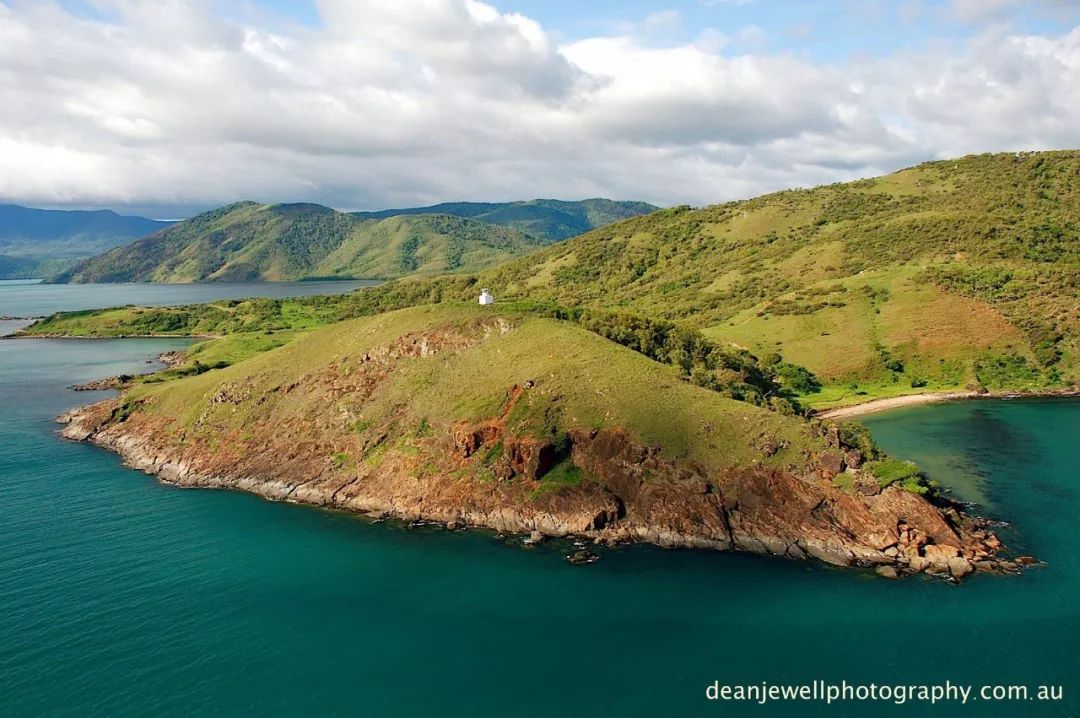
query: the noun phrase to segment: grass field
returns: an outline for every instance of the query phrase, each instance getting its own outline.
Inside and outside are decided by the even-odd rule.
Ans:
[[[719,467],[761,463],[780,466],[804,461],[803,453],[821,441],[803,420],[729,399],[681,380],[677,371],[571,324],[525,314],[457,305],[414,308],[346,322],[312,332],[278,348],[263,352],[236,365],[160,384],[142,384],[129,391],[129,401],[151,400],[144,410],[182,423],[186,430],[224,434],[267,421],[286,421],[314,415],[339,417],[341,424],[369,432],[376,428],[431,427],[446,431],[456,421],[481,421],[500,415],[513,387],[531,385],[510,416],[510,428],[518,435],[553,436],[574,428],[621,427],[645,444],[661,446],[668,457],[693,457]],[[390,345],[405,335],[474,334],[481,337],[470,347],[402,361],[363,402],[350,392],[328,402],[326,387],[360,370],[360,359],[378,347]],[[223,391],[264,398],[260,402],[215,403],[210,400]],[[314,375],[321,379],[301,391],[283,393],[278,389]],[[496,315],[514,328],[505,332],[489,327]],[[781,447],[773,456],[762,452],[766,444]]]

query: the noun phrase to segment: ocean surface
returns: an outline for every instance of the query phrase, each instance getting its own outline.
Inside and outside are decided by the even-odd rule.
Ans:
[[[359,287],[379,285],[381,281],[331,281],[174,284],[91,284],[57,285],[43,284],[38,280],[0,280],[0,317],[36,317],[56,312],[120,306],[131,304],[146,306],[165,306],[254,297],[287,297],[334,294],[343,293]]]
[[[57,439],[53,417],[67,408],[108,395],[70,392],[71,383],[143,369],[156,353],[185,346],[181,340],[7,340],[0,350],[0,716],[689,716],[1080,716],[1077,650],[1080,645],[1080,402],[1046,400],[968,402],[905,409],[867,419],[879,441],[894,453],[923,462],[932,476],[1011,525],[1002,530],[1010,545],[1049,563],[1018,577],[977,576],[960,586],[919,578],[893,582],[862,572],[754,556],[633,547],[605,551],[593,566],[570,566],[557,543],[534,549],[484,531],[450,532],[372,523],[344,514],[269,502],[242,493],[174,489],[122,466],[114,454]],[[706,701],[708,684],[802,683],[816,680],[887,685],[944,683],[1063,686],[1065,700],[926,705],[879,702],[750,704]]]

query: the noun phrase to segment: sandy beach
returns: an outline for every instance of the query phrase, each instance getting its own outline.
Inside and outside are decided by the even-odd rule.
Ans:
[[[935,403],[948,400],[973,398],[986,395],[971,391],[962,391],[958,392],[931,392],[878,399],[859,404],[831,409],[819,412],[816,416],[823,419],[845,419],[885,410],[908,406]]]
[[[935,403],[952,400],[981,398],[988,399],[998,399],[1032,397],[1071,397],[1080,396],[1080,389],[1072,387],[1056,390],[1036,391],[977,392],[973,391],[931,392],[878,399],[859,404],[820,411],[814,415],[820,419],[847,419],[867,414],[901,407]]]

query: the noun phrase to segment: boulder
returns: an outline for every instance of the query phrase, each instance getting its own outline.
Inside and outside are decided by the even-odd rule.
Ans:
[[[938,564],[947,564],[948,561],[959,556],[959,551],[956,547],[945,545],[930,544],[924,547],[924,556],[933,563]]]
[[[899,578],[899,574],[896,568],[890,565],[883,565],[877,567],[875,570],[876,574],[885,578],[894,579]]]
[[[855,487],[858,492],[865,496],[875,496],[881,493],[881,487],[879,482],[871,476],[864,476],[860,475],[855,481]]]
[[[928,560],[920,556],[914,556],[909,559],[909,566],[912,571],[916,572],[920,572],[925,570],[929,567],[930,563]]]
[[[834,452],[824,452],[818,457],[818,462],[822,469],[835,475],[844,471],[844,459],[841,454]]]
[[[948,567],[950,575],[957,579],[962,578],[970,574],[975,570],[973,566],[967,559],[960,557],[955,557],[948,560]]]
[[[566,556],[566,561],[574,565],[584,565],[593,563],[599,560],[599,557],[591,552],[584,549],[579,549]]]
[[[515,474],[534,481],[538,479],[555,465],[557,458],[555,446],[550,443],[529,437],[507,437],[504,444],[504,451],[509,463]]]

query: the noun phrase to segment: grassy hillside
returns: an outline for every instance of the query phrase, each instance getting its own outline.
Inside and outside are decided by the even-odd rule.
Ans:
[[[498,204],[464,203],[370,213],[343,213],[315,204],[261,205],[246,201],[204,213],[159,233],[87,261],[53,276],[57,282],[106,282],[137,281],[166,282],[284,280],[311,278],[391,278],[403,276],[477,271],[550,243],[612,222],[653,210],[651,205],[603,200],[569,202],[541,200]]]
[[[456,422],[477,422],[499,415],[513,386],[533,385],[510,417],[512,434],[545,437],[563,434],[573,428],[623,427],[645,445],[662,447],[669,458],[694,458],[716,467],[742,466],[757,462],[776,467],[804,462],[803,450],[822,450],[822,438],[803,420],[737,401],[680,380],[677,371],[569,323],[505,309],[494,312],[467,304],[417,307],[342,323],[308,334],[286,346],[253,357],[241,364],[172,381],[138,385],[126,396],[133,404],[148,399],[144,411],[179,423],[185,431],[220,436],[246,433],[270,416],[285,426],[306,416],[340,417],[356,449],[341,449],[352,460],[364,459],[361,447],[390,426],[395,439],[415,440],[414,432],[447,435]],[[476,322],[484,322],[483,341],[441,354],[433,361],[413,361],[397,367],[372,394],[358,390],[331,401],[316,389],[292,392],[279,389],[331,368],[337,378],[328,384],[346,384],[354,365],[404,337],[423,334],[434,347],[442,335],[473,335]],[[210,402],[211,396],[223,392],[267,399],[242,403]],[[490,329],[494,318],[506,323],[498,332]],[[761,445],[780,447],[775,453],[762,454]]]
[[[445,214],[508,226],[536,237],[554,241],[560,241],[621,220],[653,212],[659,208],[646,203],[591,199],[580,201],[567,201],[539,199],[529,201],[498,203],[481,203],[469,202],[445,203],[427,207],[354,213],[359,217],[373,219],[416,214]]]
[[[304,329],[342,319],[421,304],[474,299],[478,286],[491,286],[500,301],[529,301],[542,313],[564,316],[583,309],[673,323],[696,330],[716,343],[731,342],[754,353],[805,404],[824,407],[892,395],[943,389],[1040,390],[1061,388],[1080,381],[1080,152],[1052,152],[977,156],[920,165],[885,177],[806,190],[796,190],[700,209],[674,208],[606,227],[474,275],[399,282],[341,297],[236,303],[232,305],[60,315],[32,327],[30,333],[111,335],[159,330],[217,334],[261,330]],[[647,342],[640,330],[627,330],[620,343]]]
[[[983,530],[988,524],[925,500],[932,490],[915,466],[882,456],[858,431],[828,426],[694,385],[694,373],[651,359],[642,343],[636,352],[574,322],[539,316],[531,309],[444,303],[400,310],[333,324],[229,366],[161,381],[145,376],[120,396],[65,414],[63,436],[117,450],[128,464],[180,486],[239,489],[273,499],[356,511],[380,517],[444,522],[449,530],[475,525],[504,532],[583,537],[598,542],[648,541],[662,546],[744,550],[842,565],[886,565],[901,573],[929,572],[956,577],[999,568],[992,560],[1000,541]],[[666,352],[695,362],[717,351],[675,330],[662,339]],[[635,328],[651,340],[660,326],[646,322]],[[614,322],[609,331],[636,329]],[[207,345],[220,347],[243,334]]]
[[[480,280],[503,296],[527,296],[571,306],[616,307],[642,314],[686,322],[716,339],[737,342],[764,357],[774,354],[812,369],[831,389],[820,401],[848,400],[861,395],[972,385],[994,388],[1030,388],[1079,379],[1080,315],[1080,152],[987,155],[929,163],[881,178],[776,194],[699,209],[675,208],[608,227],[490,270]]]
[[[367,220],[315,204],[270,205],[242,202],[201,214],[158,233],[85,262],[54,278],[62,282],[106,282],[139,281],[166,282],[292,280],[316,277],[390,278],[406,275],[474,271],[543,245],[541,241],[509,228],[446,215],[423,215]]]
[[[35,209],[14,205],[0,205],[0,279],[48,276],[67,268],[77,260],[87,258],[161,229],[168,224],[141,217],[119,215],[111,211],[72,211]]]

